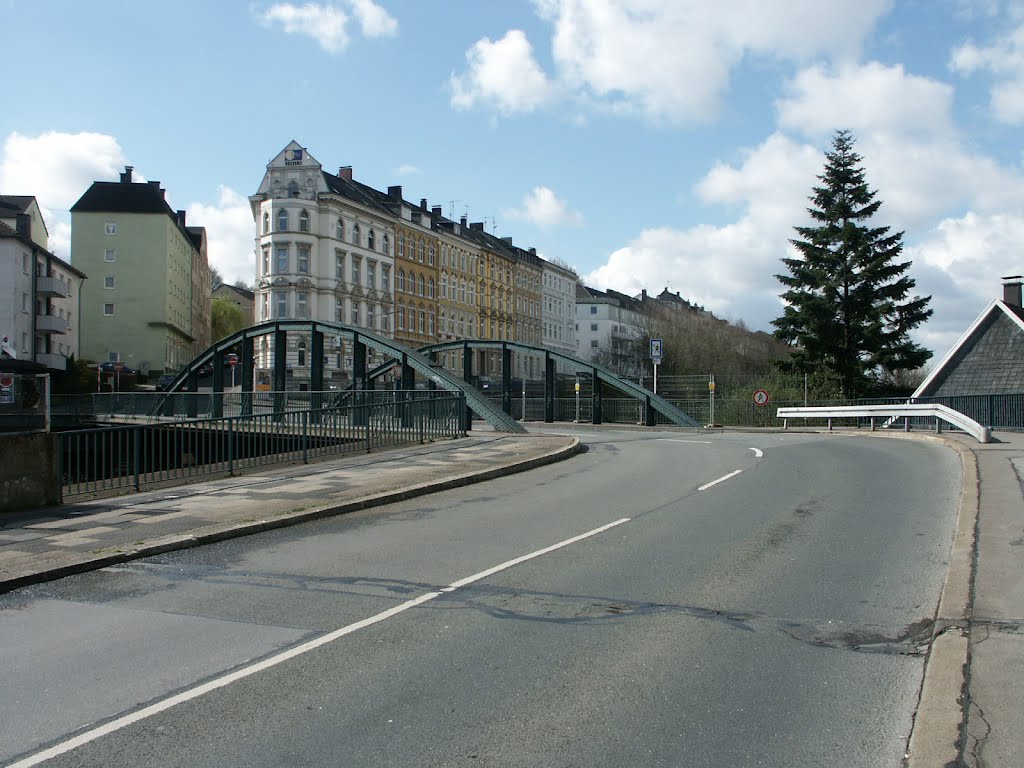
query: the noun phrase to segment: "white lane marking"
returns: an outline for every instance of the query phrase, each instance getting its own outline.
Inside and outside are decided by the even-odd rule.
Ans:
[[[759,458],[763,457],[763,451],[759,449],[754,447],[747,448],[755,453],[755,458]]]
[[[744,470],[738,469],[704,485],[699,487],[697,491],[703,491],[729,479],[741,473]]]
[[[359,630],[376,624],[466,585],[470,584],[519,564],[565,547],[630,521],[630,518],[624,518],[520,557],[457,581],[439,591],[429,592],[370,617],[338,629],[276,655],[160,701],[78,735],[66,741],[9,765],[5,768],[31,768],[126,727],[211,692],[323,646]]]
[[[447,589],[449,591],[457,589],[524,562],[562,548],[630,521],[630,518],[623,518],[606,525],[551,546],[520,557],[452,583]]]

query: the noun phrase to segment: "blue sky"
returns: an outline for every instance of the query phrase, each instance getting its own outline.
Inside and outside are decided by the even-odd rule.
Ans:
[[[443,206],[445,213],[484,222],[496,234],[573,265],[590,285],[633,293],[669,288],[729,319],[766,331],[781,312],[776,279],[795,225],[805,223],[807,201],[835,129],[852,129],[870,184],[883,202],[878,222],[901,230],[919,292],[933,296],[934,318],[914,335],[940,358],[992,298],[1001,295],[1000,276],[1024,272],[1024,146],[1024,2],[999,0],[513,0],[320,0],[313,2],[0,0],[9,86],[0,119],[0,193],[36,195],[46,211],[52,251],[72,261],[68,209],[94,180],[115,180],[125,163],[166,188],[169,203],[209,230],[211,262],[230,280],[254,281],[253,226],[246,197],[256,191],[268,161],[293,138],[331,171],[352,164],[356,179],[379,189],[402,183],[407,199]]]

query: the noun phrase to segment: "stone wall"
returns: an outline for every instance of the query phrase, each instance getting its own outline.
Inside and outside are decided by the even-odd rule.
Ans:
[[[0,514],[35,507],[59,504],[59,488],[57,462],[57,436],[51,433],[35,433],[16,435],[0,435]]]

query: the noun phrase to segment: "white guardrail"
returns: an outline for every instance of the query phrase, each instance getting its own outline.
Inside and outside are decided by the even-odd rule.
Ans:
[[[981,443],[988,443],[991,439],[991,428],[985,427],[961,413],[946,406],[935,404],[905,404],[901,405],[877,405],[830,407],[781,407],[777,409],[777,417],[784,420],[784,428],[789,425],[785,421],[792,418],[807,418],[828,419],[828,429],[832,430],[832,419],[847,418],[870,418],[872,432],[876,426],[875,419],[879,417],[892,420],[901,418],[905,420],[905,429],[909,430],[909,419],[916,417],[931,417],[936,419],[936,431],[941,431],[941,421],[945,421],[971,435]]]

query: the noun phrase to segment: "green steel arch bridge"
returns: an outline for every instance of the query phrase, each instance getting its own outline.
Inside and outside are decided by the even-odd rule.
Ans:
[[[684,412],[650,390],[620,377],[608,368],[545,348],[511,341],[463,340],[430,345],[414,351],[393,340],[346,324],[303,320],[281,320],[262,323],[241,330],[217,342],[194,358],[177,376],[166,391],[197,392],[201,371],[212,365],[212,388],[215,393],[224,392],[226,356],[237,348],[242,392],[253,392],[256,340],[266,338],[273,340],[270,390],[279,394],[286,390],[288,334],[301,334],[309,339],[310,391],[324,391],[324,364],[325,338],[339,338],[349,343],[352,351],[353,371],[351,390],[371,390],[378,379],[396,366],[400,366],[399,389],[413,390],[417,373],[426,380],[428,387],[464,393],[467,408],[492,426],[497,431],[525,433],[525,428],[511,416],[511,354],[516,351],[544,357],[545,389],[544,404],[545,422],[554,422],[556,363],[560,361],[579,371],[589,371],[595,383],[592,396],[592,424],[602,423],[600,382],[644,404],[645,424],[653,427],[657,412],[676,425],[698,427],[698,423]],[[472,352],[478,350],[500,351],[502,360],[503,399],[500,406],[473,386]],[[462,351],[463,370],[461,378],[435,363],[436,356],[450,351]],[[367,363],[368,350],[373,350],[386,358],[385,362],[371,369]],[[349,394],[339,392],[339,399]]]

